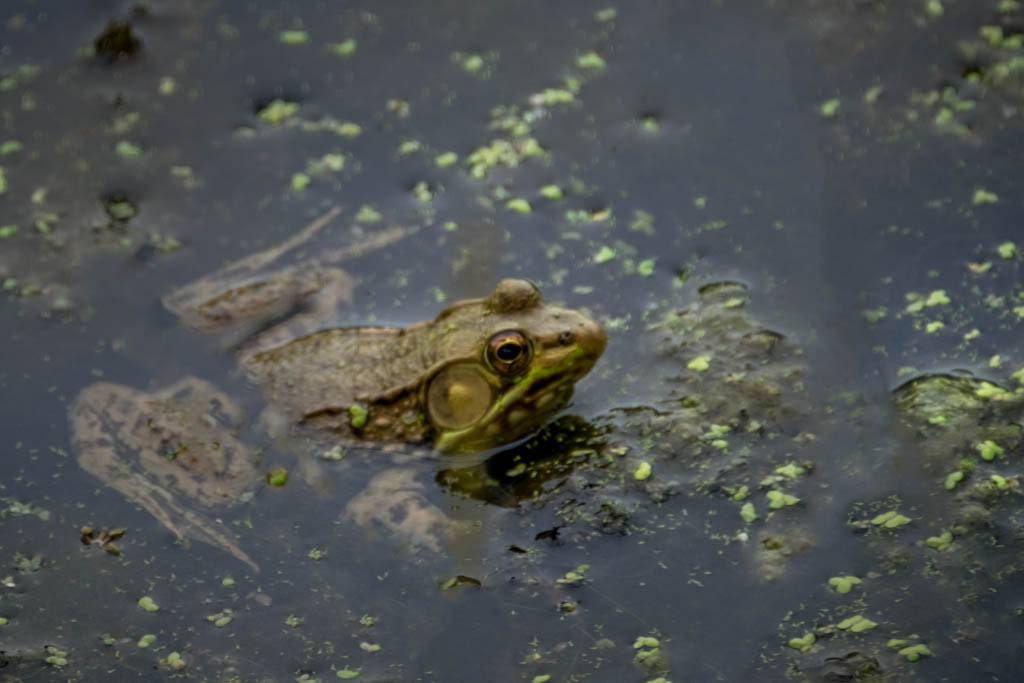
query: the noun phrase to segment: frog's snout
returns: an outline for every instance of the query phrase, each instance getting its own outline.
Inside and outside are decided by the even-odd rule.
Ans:
[[[600,324],[592,320],[588,320],[585,324],[586,331],[584,335],[585,341],[580,343],[585,352],[595,360],[601,356],[607,344],[607,334]]]
[[[572,341],[579,354],[577,364],[579,372],[578,377],[585,376],[602,354],[607,344],[607,334],[601,325],[595,321],[588,318],[583,318],[579,322],[571,336]]]

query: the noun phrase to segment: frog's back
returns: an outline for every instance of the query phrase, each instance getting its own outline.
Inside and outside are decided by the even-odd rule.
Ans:
[[[430,331],[421,325],[407,328],[363,327],[325,329],[297,339],[275,348],[253,354],[243,359],[243,363],[253,379],[262,389],[268,402],[297,419],[333,407],[344,409],[355,403],[390,393],[397,399],[402,392],[415,385],[425,369],[435,362],[430,353],[432,346],[425,337]]]

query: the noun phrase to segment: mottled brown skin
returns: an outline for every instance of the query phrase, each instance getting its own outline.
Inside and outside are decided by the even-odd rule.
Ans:
[[[525,280],[502,280],[489,297],[458,302],[443,310],[436,319],[401,328],[362,327],[322,330],[270,350],[249,355],[241,360],[261,388],[268,402],[297,422],[347,438],[381,441],[433,442],[446,451],[470,450],[507,443],[534,431],[569,400],[574,383],[588,372],[605,347],[605,335],[600,326],[579,312],[545,305],[536,287]],[[484,375],[493,393],[479,398],[496,408],[463,429],[450,429],[433,420],[427,388],[438,374],[454,364],[471,364]],[[487,343],[494,335],[507,330],[516,330],[528,339],[533,352],[530,363],[514,374],[497,373],[487,362]],[[366,425],[354,429],[348,408],[355,404],[367,408]],[[523,394],[500,404],[512,392]]]
[[[445,451],[465,451],[507,443],[535,430],[568,401],[574,383],[589,371],[605,347],[605,335],[600,326],[579,312],[545,305],[535,285],[523,280],[502,280],[488,297],[456,302],[435,318],[404,328],[361,327],[320,330],[294,339],[296,317],[241,344],[240,363],[262,390],[271,411],[283,416],[282,422],[331,444],[350,440],[431,444]],[[162,390],[147,392],[111,383],[98,383],[83,389],[68,411],[73,442],[81,467],[141,506],[184,541],[190,537],[224,549],[256,569],[232,532],[191,506],[211,507],[237,502],[263,478],[259,464],[234,435],[242,415],[234,401],[204,380],[188,377]],[[311,306],[302,307],[301,330],[334,305],[350,292],[351,280],[332,264],[344,257],[362,253],[359,247],[322,256],[309,272],[293,264],[258,280],[266,265],[307,240],[338,212],[334,209],[283,244],[237,262],[164,298],[164,304],[187,324],[203,329],[228,328],[295,304],[291,299],[315,298]],[[404,540],[437,549],[440,542],[427,531],[448,528],[446,517],[405,483],[409,476],[384,472],[350,503],[349,518],[388,527]],[[510,339],[524,352],[508,363],[500,357]],[[398,238],[394,228],[377,235],[378,247]],[[365,423],[352,419],[352,405],[366,410]],[[273,292],[283,292],[289,302],[275,301]]]

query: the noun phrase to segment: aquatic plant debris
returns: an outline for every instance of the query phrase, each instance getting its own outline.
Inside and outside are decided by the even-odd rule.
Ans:
[[[528,201],[522,198],[515,198],[507,200],[505,207],[512,211],[523,214],[527,214],[531,213],[531,207]]]
[[[707,355],[699,355],[687,363],[687,368],[694,371],[701,372],[707,371],[709,369],[710,365],[711,356]]]
[[[766,495],[769,501],[769,507],[772,509],[780,509],[784,507],[796,505],[801,501],[799,497],[776,490],[769,490]]]
[[[368,418],[368,412],[366,408],[358,404],[354,404],[350,406],[348,411],[350,419],[350,424],[353,429],[360,429],[365,426]]]
[[[307,31],[300,30],[287,30],[280,32],[278,38],[281,43],[292,45],[298,45],[310,42],[310,37]]]
[[[651,475],[652,471],[652,467],[650,463],[646,461],[643,461],[638,464],[633,473],[634,479],[641,481],[648,479]]]
[[[953,536],[951,532],[946,531],[938,536],[934,536],[926,538],[926,545],[929,547],[941,552],[949,549],[953,542]]]
[[[999,199],[995,193],[983,188],[976,188],[972,197],[972,204],[976,205],[989,204],[994,204],[998,203]]]
[[[148,612],[155,612],[159,610],[159,607],[151,597],[147,596],[142,596],[138,601],[138,605],[144,610]]]
[[[355,54],[359,42],[354,38],[350,38],[338,43],[329,43],[326,48],[336,55],[344,57],[348,57]]]
[[[849,593],[854,586],[861,584],[861,579],[855,576],[849,575],[844,576],[836,576],[829,578],[828,583],[837,593],[844,594]]]
[[[898,654],[904,657],[911,662],[915,662],[924,657],[934,656],[932,652],[926,645],[918,644],[899,649]]]
[[[615,258],[616,254],[615,250],[608,246],[602,246],[593,258],[594,262],[598,264],[604,263]]]
[[[582,584],[585,580],[585,576],[591,566],[587,564],[578,565],[574,570],[567,571],[562,577],[556,579],[556,583],[560,584],[564,584],[577,586]]]
[[[893,510],[878,515],[869,521],[873,525],[888,529],[893,529],[901,527],[913,521],[897,511]]]
[[[750,501],[742,505],[740,509],[740,516],[745,522],[750,523],[759,518],[756,512],[755,507]]]
[[[991,440],[987,439],[975,446],[981,458],[987,461],[991,461],[1004,453],[1004,449]]]
[[[789,647],[803,652],[809,652],[816,642],[817,638],[815,634],[808,632],[803,635],[803,636],[791,638],[787,643]]]
[[[279,98],[273,100],[257,112],[257,117],[262,120],[272,125],[277,126],[294,117],[298,114],[300,107],[298,103],[285,100]]]
[[[166,657],[159,660],[159,664],[175,671],[179,671],[185,668],[186,664],[185,660],[182,657],[179,652],[172,651]]]
[[[852,633],[860,633],[875,628],[877,623],[861,615],[855,615],[840,621],[836,627],[842,630],[847,630]]]

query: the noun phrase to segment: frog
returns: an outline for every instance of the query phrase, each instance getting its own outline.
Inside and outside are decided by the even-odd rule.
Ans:
[[[601,325],[582,312],[545,303],[536,284],[524,279],[500,279],[487,296],[453,302],[434,317],[405,327],[375,326],[323,327],[322,320],[350,296],[355,282],[337,263],[392,244],[416,230],[405,228],[378,231],[357,245],[268,269],[321,231],[340,211],[335,207],[281,244],[246,257],[165,296],[162,303],[187,326],[204,332],[232,330],[229,348],[243,373],[259,390],[266,406],[257,423],[273,437],[300,434],[303,441],[334,448],[347,444],[411,445],[456,457],[506,445],[529,436],[569,403],[575,384],[589,372],[603,352],[608,338]],[[236,534],[215,519],[212,511],[250,499],[264,475],[261,463],[237,435],[245,418],[237,401],[202,377],[189,376],[150,392],[111,382],[98,382],[83,388],[68,409],[72,444],[81,468],[151,514],[183,544],[196,540],[226,551],[258,571]],[[346,504],[346,518],[363,527],[386,526],[398,537],[438,552],[453,523],[421,494],[407,469],[386,468]]]

